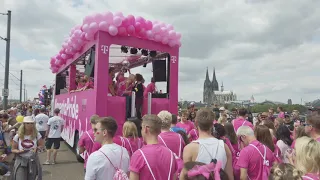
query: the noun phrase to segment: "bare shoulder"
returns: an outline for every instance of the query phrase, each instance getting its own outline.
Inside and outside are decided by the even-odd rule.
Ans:
[[[189,150],[193,150],[199,147],[199,144],[196,142],[193,142],[189,143],[189,144],[185,146],[184,150],[188,151]]]

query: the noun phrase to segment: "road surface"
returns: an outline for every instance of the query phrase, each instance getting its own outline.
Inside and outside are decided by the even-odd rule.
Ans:
[[[76,158],[74,154],[71,150],[65,143],[65,142],[61,141],[61,145],[57,158],[57,163],[54,165],[42,165],[43,171],[43,180],[83,180],[84,178],[84,172],[83,163],[79,163]],[[46,158],[46,153],[45,152],[39,154],[40,159],[41,163],[45,162]]]

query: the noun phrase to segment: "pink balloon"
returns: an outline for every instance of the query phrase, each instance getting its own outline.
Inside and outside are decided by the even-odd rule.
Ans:
[[[128,15],[127,18],[129,25],[134,25],[135,23],[135,17],[132,15]]]
[[[147,20],[145,24],[146,24],[145,28],[148,30],[151,30],[153,27],[153,25],[151,21]]]
[[[82,29],[83,32],[87,32],[89,29],[89,25],[88,24],[84,24],[81,29]]]
[[[176,43],[174,40],[170,40],[168,44],[169,44],[170,47],[174,47]]]
[[[124,17],[123,13],[121,12],[117,12],[114,14],[115,16]]]
[[[154,37],[154,39],[156,42],[160,42],[161,40],[161,36],[158,34],[157,33]]]
[[[154,33],[158,33],[159,32],[161,28],[159,24],[155,24],[157,25],[154,25],[152,30]]]
[[[130,35],[134,35],[135,33],[135,27],[133,25],[129,25],[127,29],[128,34]]]
[[[113,36],[116,36],[118,34],[118,30],[117,27],[116,27],[112,25],[110,25],[109,28],[109,34]]]
[[[113,22],[113,14],[110,12],[106,12],[102,14],[103,18],[103,20],[110,24]]]
[[[61,54],[61,58],[64,59],[68,58],[67,57],[66,54]]]
[[[117,27],[118,27],[122,24],[122,20],[121,17],[117,16],[113,18],[113,25]]]
[[[162,41],[160,41],[164,44],[168,44],[169,40],[167,37],[163,37]]]
[[[149,40],[151,40],[153,37],[153,32],[151,30],[147,30],[149,31],[146,31],[146,35]]]
[[[103,21],[99,23],[99,30],[106,31],[108,31],[109,26],[107,22],[105,21]]]
[[[94,21],[94,20],[93,16],[88,15],[90,16],[86,16],[83,21],[83,24],[89,24]]]
[[[85,34],[87,33],[83,32],[82,33],[80,36],[81,39],[79,40],[83,39],[81,40],[87,40],[85,38]]]
[[[145,23],[145,19],[143,17],[139,16],[135,18],[135,21],[141,23],[141,24]]]
[[[181,39],[181,33],[176,33],[176,39],[179,39],[177,40]]]
[[[119,35],[123,36],[127,36],[127,31],[125,27],[119,27],[118,30]]]
[[[98,25],[102,20],[103,22],[103,15],[99,13],[98,13],[94,15],[94,20]]]
[[[142,27],[141,28],[141,23],[137,22],[136,22],[134,27],[135,27],[136,32],[139,33],[141,31]]]
[[[127,18],[124,18],[122,21],[121,27],[125,27],[126,28],[129,24],[129,22]]]
[[[175,39],[176,35],[175,31],[171,30],[168,32],[168,35],[169,39]]]
[[[95,34],[98,30],[99,28],[98,24],[95,22],[94,22],[90,24],[89,27],[89,33]]]
[[[89,41],[94,40],[94,35],[86,33],[85,35],[85,39]]]
[[[146,36],[146,32],[144,28],[143,27],[139,33],[139,35],[141,38],[145,38]]]
[[[174,29],[174,28],[171,24],[167,24],[166,26],[169,31]]]

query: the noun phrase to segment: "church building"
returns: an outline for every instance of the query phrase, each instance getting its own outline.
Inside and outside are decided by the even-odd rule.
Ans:
[[[203,97],[203,101],[204,103],[213,104],[224,104],[228,102],[229,101],[236,101],[237,99],[237,98],[236,94],[232,91],[228,91],[224,90],[223,81],[220,88],[220,91],[218,82],[216,78],[215,70],[214,68],[212,81],[210,81],[209,76],[208,69],[207,67],[205,82],[204,80]]]

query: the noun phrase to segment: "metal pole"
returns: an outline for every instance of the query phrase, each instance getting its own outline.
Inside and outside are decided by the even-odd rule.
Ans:
[[[151,114],[152,102],[152,93],[150,92],[148,92],[148,114],[150,115]]]
[[[131,104],[131,117],[135,117],[136,113],[135,103],[136,97],[136,93],[134,92],[132,92],[131,99],[132,97]]]
[[[26,92],[25,83],[24,86],[24,103],[26,100]]]
[[[23,90],[22,84],[23,72],[21,69],[20,74],[20,104],[22,101],[22,88]]]
[[[5,72],[4,88],[8,93],[9,81],[9,68],[10,50],[10,40],[11,22],[11,11],[9,10],[7,15],[8,15],[7,25],[7,29],[6,46],[6,55]],[[6,111],[8,104],[8,94],[4,94],[3,105],[3,107]]]

